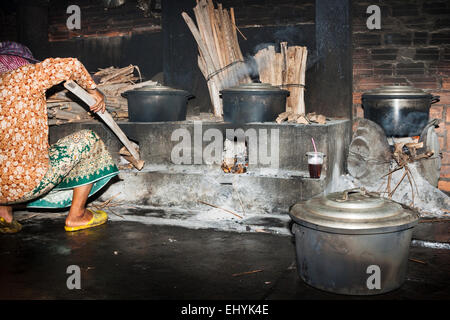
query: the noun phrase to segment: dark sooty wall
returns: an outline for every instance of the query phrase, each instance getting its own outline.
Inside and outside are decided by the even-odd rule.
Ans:
[[[237,25],[245,35],[247,40],[239,36],[239,42],[244,56],[250,56],[263,47],[273,43],[277,45],[282,41],[287,41],[289,45],[300,45],[308,47],[308,70],[306,76],[306,107],[308,112],[315,111],[330,116],[351,118],[352,85],[351,70],[351,48],[349,14],[350,6],[347,0],[323,0],[315,2],[311,1],[278,1],[274,0],[256,1],[245,0],[241,1],[223,1],[224,7],[234,7]],[[193,37],[180,15],[184,11],[194,18],[192,9],[195,5],[195,0],[165,0],[163,4],[162,26],[164,31],[164,76],[167,84],[187,90],[195,95],[196,99],[191,102],[199,107],[200,111],[210,111],[211,106],[205,81],[197,66],[197,46]]]
[[[190,112],[211,111],[211,105],[205,80],[199,70],[197,63],[197,44],[181,16],[181,12],[185,11],[193,17],[192,8],[196,5],[196,0],[162,0],[162,15],[145,15],[143,11],[137,7],[137,0],[127,0],[126,4],[120,7],[106,10],[100,0],[73,0],[28,1],[22,0],[17,10],[18,14],[10,17],[15,18],[19,33],[18,40],[28,45],[38,58],[42,59],[48,56],[77,57],[85,64],[89,71],[94,72],[99,68],[111,66],[121,67],[131,64],[138,65],[146,80],[163,71],[166,85],[185,89],[194,94],[197,98],[190,100]],[[221,2],[225,8],[234,7],[237,24],[248,40],[238,37],[244,56],[249,57],[259,49],[270,44],[278,44],[282,41],[287,41],[289,45],[300,45],[308,47],[308,70],[306,76],[306,107],[308,112],[315,111],[330,116],[351,118],[351,46],[349,24],[350,0],[226,0]],[[66,12],[68,5],[77,4],[81,9],[81,30],[69,31],[65,25],[69,16]],[[40,18],[39,28],[34,28],[32,24],[23,22],[36,20]]]

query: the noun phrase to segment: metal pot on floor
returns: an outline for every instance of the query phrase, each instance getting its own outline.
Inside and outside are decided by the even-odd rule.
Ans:
[[[419,217],[416,212],[388,199],[382,198],[363,189],[335,193],[295,204],[290,211],[290,216],[294,223],[292,228],[295,235],[297,258],[297,269],[300,277],[308,284],[319,289],[335,293],[351,295],[369,295],[385,293],[401,286],[405,279],[407,267],[409,250],[413,228],[418,222]]]
[[[431,104],[439,101],[439,96],[434,96],[420,89],[409,86],[383,86],[364,93],[362,96],[362,103],[364,111],[364,118],[373,121],[382,127],[388,137],[404,137],[419,136],[429,120],[429,112]]]

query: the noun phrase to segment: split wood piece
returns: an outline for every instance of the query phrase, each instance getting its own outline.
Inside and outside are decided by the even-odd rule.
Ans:
[[[296,114],[292,112],[291,112],[288,117],[287,121],[290,122],[296,122],[296,120],[301,116],[297,114]]]
[[[310,122],[315,122],[321,124],[325,124],[326,122],[326,117],[324,115],[308,114],[307,117]]]
[[[307,47],[303,47],[302,57],[300,71],[300,79],[298,83],[303,86],[300,89],[300,94],[298,98],[299,100],[299,109],[296,111],[300,113],[305,113],[304,90],[305,91],[306,76],[307,58]]]
[[[133,156],[127,148],[127,147],[123,146],[119,151],[119,154],[126,160],[133,165],[136,169],[140,171],[144,167],[145,163],[143,160],[138,160],[134,157]],[[139,152],[139,148],[135,143],[131,143],[134,148],[136,152]]]
[[[94,74],[95,75],[99,76],[103,76],[112,72],[115,68],[112,66],[111,66],[107,68],[99,68],[99,71]]]
[[[277,123],[281,123],[285,121],[290,122],[288,123],[308,124],[312,123],[325,124],[327,119],[324,115],[318,115],[314,113],[310,113],[306,115],[304,114],[297,114],[291,111],[287,111],[280,114],[279,115],[275,120]]]
[[[290,113],[288,112],[284,112],[280,114],[279,114],[275,121],[279,124],[282,123],[282,122],[287,120]]]
[[[296,114],[305,114],[304,91],[307,51],[307,47],[295,46],[288,47],[287,42],[280,42],[280,53],[275,52],[274,45],[260,50],[255,54],[255,58],[258,68],[260,79],[263,82],[269,83],[275,86],[279,86],[290,91],[290,95],[286,101],[286,111],[290,111]]]
[[[130,153],[134,158],[133,162],[129,161],[139,170],[143,169],[144,162],[140,158],[139,152],[136,148],[134,144],[127,138],[125,134],[113,119],[109,113],[106,110],[105,112],[97,114],[107,125],[116,135],[119,139],[127,148]],[[89,106],[93,106],[96,102],[95,98],[73,81],[65,81],[64,85],[67,89],[73,93],[86,103]]]
[[[57,126],[69,123],[83,123],[90,119],[88,119],[72,120],[74,119],[69,120],[53,119],[48,119],[48,125],[51,126]]]
[[[311,123],[305,115],[301,115],[297,118],[296,122],[299,124],[309,124]]]
[[[133,74],[135,67],[136,66],[130,65],[128,67],[122,68],[114,71],[106,75],[101,78],[100,83],[106,83],[111,80],[120,77],[125,77],[128,75],[129,75]],[[97,75],[99,74],[95,74],[93,75]]]

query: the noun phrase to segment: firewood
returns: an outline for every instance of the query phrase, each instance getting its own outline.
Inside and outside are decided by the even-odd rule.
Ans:
[[[323,115],[318,115],[316,121],[317,123],[321,124],[325,124],[326,122],[326,117]]]
[[[290,112],[284,112],[280,114],[279,114],[276,120],[277,123],[280,123],[288,119],[289,113]]]
[[[301,116],[297,114],[296,114],[292,112],[291,112],[288,117],[288,122],[294,122]]]
[[[99,83],[107,83],[109,80],[122,76],[132,73],[135,67],[132,65],[129,66],[121,69],[120,69],[104,77],[103,76]]]
[[[55,112],[54,117],[58,119],[67,120],[80,120],[81,118],[82,117],[78,114],[69,111],[59,110],[61,109],[56,109]]]
[[[297,121],[296,122],[300,124],[308,124],[310,123],[306,117],[305,115],[300,115],[297,119]]]
[[[214,64],[208,50],[203,41],[199,29],[195,25],[192,19],[183,11],[182,16],[184,19],[195,39],[198,45],[200,53],[205,64],[202,68],[203,68],[205,72],[204,74],[211,74],[216,71]],[[209,86],[210,90],[210,94],[212,101],[214,109],[214,114],[217,116],[222,116],[222,103],[219,96],[220,83],[216,77],[213,77],[207,81],[210,82]]]
[[[306,47],[294,46],[288,47],[286,42],[280,42],[280,53],[276,53],[273,46],[259,50],[254,57],[258,66],[259,75],[262,82],[266,82],[276,86],[279,86],[290,91],[290,95],[287,99],[286,106],[286,111],[291,111],[297,114],[305,114],[304,93],[306,62],[307,52]]]
[[[222,117],[222,101],[219,96],[219,91],[225,88],[242,83],[246,83],[250,82],[250,77],[248,71],[242,63],[243,57],[237,38],[237,29],[235,21],[234,10],[223,9],[221,4],[219,3],[216,8],[212,0],[198,0],[196,5],[193,9],[197,24],[183,11],[182,16],[191,32],[198,45],[199,55],[197,60],[199,68],[207,82],[208,88],[213,106],[215,117]]]

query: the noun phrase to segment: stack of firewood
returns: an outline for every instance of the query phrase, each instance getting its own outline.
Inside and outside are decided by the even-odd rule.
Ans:
[[[238,42],[237,35],[238,29],[235,22],[235,17],[233,7],[229,10],[223,9],[221,3],[216,7],[211,0],[198,0],[194,10],[195,17],[197,24],[183,11],[182,16],[187,24],[198,45],[199,52],[198,61],[198,65],[207,82],[214,111],[215,116],[222,117],[222,102],[218,94],[222,89],[243,83],[247,83],[251,82],[249,71],[245,65],[242,53]]]
[[[84,122],[93,119],[93,116],[89,113],[81,106],[74,102],[70,99],[66,97],[64,92],[61,92],[47,99],[47,103],[48,125],[58,125],[70,122]]]
[[[131,90],[150,85],[157,85],[156,81],[148,81],[140,82],[142,80],[138,66],[131,65],[123,68],[108,67],[110,68],[100,69],[94,75],[98,83],[97,87],[105,96],[105,101],[107,110],[112,113],[113,117],[117,120],[128,120],[128,106],[127,99],[121,96],[122,93]],[[93,115],[87,111],[86,107],[79,104],[67,96],[68,91],[64,90],[55,94],[47,99],[47,109],[49,120],[49,125],[57,125],[69,122],[82,122],[94,119]],[[137,70],[137,75],[134,74]]]
[[[127,99],[121,96],[122,93],[131,90],[139,88],[144,86],[157,84],[153,81],[148,81],[142,82],[140,71],[138,67],[130,64],[128,67],[120,68],[111,67],[104,69],[99,69],[99,71],[94,74],[94,76],[100,78],[98,88],[105,96],[106,105],[109,111],[113,112],[116,118],[128,118],[128,106]],[[136,69],[138,76],[133,73]]]
[[[286,111],[296,114],[305,114],[304,94],[305,86],[305,79],[307,52],[307,47],[293,46],[288,47],[287,42],[280,42],[280,52],[277,53],[274,46],[269,46],[258,51],[254,57],[258,66],[260,81],[274,85],[290,91],[290,96],[287,98]]]
[[[297,114],[293,112],[289,111],[287,111],[282,113],[277,117],[276,122],[280,124],[286,121],[289,123],[308,124],[314,123],[321,124],[325,124],[327,120],[327,119],[324,115],[318,114],[314,112],[306,114]]]

